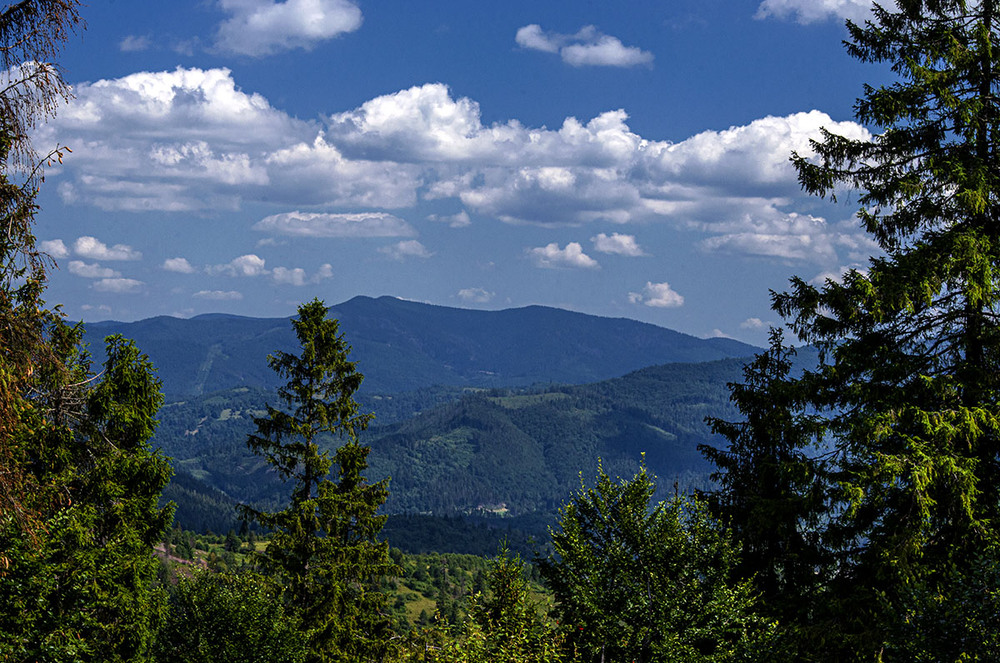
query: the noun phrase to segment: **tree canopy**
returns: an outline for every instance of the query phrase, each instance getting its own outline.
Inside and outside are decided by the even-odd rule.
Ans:
[[[742,447],[743,429],[722,427],[739,455],[760,466],[750,448],[765,449],[783,477],[807,479],[822,500],[797,512],[797,531],[821,543],[811,561],[824,593],[815,610],[800,612],[798,625],[811,631],[808,657],[912,660],[915,654],[903,633],[914,616],[909,604],[916,586],[923,595],[948,595],[947,588],[987,550],[994,550],[1000,513],[1000,328],[997,317],[1000,304],[1000,70],[997,58],[1000,16],[995,0],[898,0],[894,6],[875,7],[872,20],[862,25],[848,23],[847,51],[860,61],[889,64],[898,80],[880,87],[866,86],[855,107],[858,120],[873,131],[869,139],[853,139],[825,132],[809,154],[792,155],[803,188],[819,196],[852,195],[860,204],[856,215],[881,250],[866,266],[818,286],[796,277],[789,291],[775,294],[772,302],[799,340],[821,349],[820,366],[803,374],[754,375],[732,395],[752,426],[767,398],[775,397],[774,413],[787,411],[791,416],[753,431],[754,444]],[[723,479],[723,503],[744,502],[762,494],[741,479]],[[741,472],[746,462],[722,455],[715,457],[724,472]],[[962,630],[964,605],[949,611],[953,629]],[[808,419],[807,435],[787,436]],[[793,563],[793,549],[779,552],[785,565]],[[745,390],[756,387],[764,392],[748,400]],[[784,352],[779,344],[769,352],[774,360]]]

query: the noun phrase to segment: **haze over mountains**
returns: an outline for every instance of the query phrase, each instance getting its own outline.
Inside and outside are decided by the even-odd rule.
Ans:
[[[681,362],[698,362],[753,355],[758,348],[733,340],[722,338],[703,339],[629,319],[600,317],[540,306],[493,311],[471,310],[430,305],[388,297],[373,298],[360,296],[331,308],[331,316],[340,319],[341,329],[353,348],[351,355],[366,378],[362,390],[369,393],[394,393],[438,385],[480,387],[525,386],[540,383],[579,384],[613,378],[650,365]],[[280,383],[266,363],[267,355],[277,350],[294,352],[298,346],[288,318],[253,318],[212,313],[188,319],[158,317],[131,323],[109,322],[87,323],[87,337],[97,360],[102,360],[101,338],[116,332],[134,340],[156,365],[167,398],[201,394],[239,386],[273,388]]]

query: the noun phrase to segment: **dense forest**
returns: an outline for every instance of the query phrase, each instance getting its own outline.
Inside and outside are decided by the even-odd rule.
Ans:
[[[819,196],[856,195],[859,218],[882,252],[866,266],[819,285],[797,278],[772,300],[787,326],[730,380],[728,395],[709,387],[738,368],[732,362],[652,368],[596,385],[508,391],[475,391],[378,430],[356,397],[362,378],[338,321],[318,298],[301,306],[290,323],[297,345],[273,350],[266,360],[279,388],[263,404],[251,389],[170,404],[161,416],[162,426],[211,426],[247,445],[222,492],[205,488],[227,476],[178,442],[178,490],[197,494],[207,508],[240,488],[243,529],[219,538],[172,528],[173,505],[160,502],[172,467],[152,442],[164,397],[151,360],[119,334],[107,337],[98,368],[82,344],[83,326],[71,326],[43,300],[49,263],[36,247],[33,231],[42,167],[64,154],[36,155],[28,138],[69,92],[52,60],[80,20],[78,0],[19,0],[0,10],[0,63],[12,79],[0,93],[0,214],[0,498],[0,661],[989,661],[1000,651],[1000,336],[997,316],[1000,266],[1000,7],[992,0],[900,0],[864,25],[848,24],[850,56],[891,66],[897,81],[864,90],[855,112],[875,133],[862,141],[824,132],[808,155],[792,154],[803,188]],[[401,511],[430,498],[438,512],[528,510],[531,503],[562,505],[532,563],[504,546],[489,560],[457,555],[406,554],[384,537],[393,499]],[[698,437],[713,482],[691,491],[665,488],[651,467],[688,453]],[[565,476],[602,453],[608,457],[571,486]],[[787,332],[819,354],[804,361],[785,338]],[[502,493],[486,494],[479,475],[501,476]],[[277,476],[280,484],[264,481],[235,485],[235,475]],[[194,425],[170,421],[184,407],[195,410]],[[687,371],[667,389],[663,374]],[[229,423],[244,419],[253,425],[239,434]],[[717,442],[697,430],[703,417]],[[733,409],[708,412],[727,397]]]

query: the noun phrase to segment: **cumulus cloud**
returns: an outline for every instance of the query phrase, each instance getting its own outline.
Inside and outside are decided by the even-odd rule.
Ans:
[[[56,239],[54,240],[47,240],[39,243],[39,248],[42,252],[46,253],[52,257],[58,259],[67,257],[70,255],[70,251],[62,239]]]
[[[74,242],[73,249],[77,255],[95,260],[116,261],[128,261],[139,260],[142,256],[141,252],[137,251],[126,245],[118,244],[110,247],[92,236],[81,236]]]
[[[303,286],[307,284],[315,284],[324,279],[332,278],[333,273],[331,264],[323,264],[317,272],[310,277],[304,269],[296,267],[296,268],[275,267],[271,272],[271,276],[275,283],[296,286]]]
[[[540,25],[530,24],[520,28],[515,35],[515,42],[523,48],[550,53],[558,53],[564,62],[573,66],[603,66],[626,67],[652,63],[654,55],[637,47],[625,46],[618,38],[600,33],[594,26],[584,26],[577,34],[569,35],[543,31]]]
[[[463,302],[480,304],[487,303],[495,297],[495,293],[486,290],[482,288],[475,287],[473,288],[465,288],[458,291],[458,296]]]
[[[417,232],[407,222],[391,214],[374,212],[350,214],[310,213],[296,211],[268,216],[252,226],[255,230],[288,236],[322,238],[414,236]]]
[[[751,317],[743,321],[739,325],[741,329],[745,329],[756,330],[762,329],[767,325],[759,318],[755,317]]]
[[[89,264],[78,260],[69,261],[68,268],[69,272],[77,276],[94,279],[109,279],[119,277],[122,275],[113,269],[101,267],[98,263]]]
[[[584,253],[580,244],[576,242],[570,242],[562,250],[557,243],[551,243],[543,247],[531,248],[526,251],[537,267],[544,268],[585,268],[590,269],[599,268],[597,261]]]
[[[755,17],[759,19],[772,18],[794,20],[801,24],[808,24],[833,19],[843,20],[849,19],[855,22],[862,22],[871,17],[873,0],[763,0],[759,6]]]
[[[211,274],[221,274],[236,277],[254,277],[264,275],[269,272],[265,267],[265,260],[254,254],[247,254],[238,257],[226,264],[210,266],[206,271]]]
[[[591,238],[596,251],[603,253],[619,255],[630,257],[637,257],[647,255],[638,244],[634,236],[616,233],[609,236],[605,233],[601,233]]]
[[[94,283],[92,287],[98,291],[110,293],[125,294],[130,294],[138,292],[142,289],[144,282],[129,278],[102,278]]]
[[[161,268],[167,271],[185,274],[192,274],[197,270],[190,264],[186,258],[180,257],[166,259]]]
[[[429,252],[423,244],[416,240],[405,240],[389,246],[380,247],[378,250],[396,260],[402,260],[412,257],[425,259],[430,257],[434,254]]]
[[[73,144],[73,158],[52,175],[65,202],[115,210],[193,211],[238,209],[246,202],[264,202],[301,210],[267,217],[254,226],[259,231],[294,237],[416,237],[413,226],[388,210],[412,209],[421,199],[462,206],[462,213],[431,219],[457,226],[465,225],[471,214],[514,224],[576,226],[592,223],[669,222],[705,236],[703,250],[749,254],[775,259],[818,262],[825,268],[863,260],[874,251],[861,231],[791,210],[804,198],[787,155],[793,150],[810,155],[809,139],[818,137],[820,127],[854,138],[868,138],[867,131],[852,122],[838,122],[818,111],[766,118],[720,131],[706,131],[677,143],[644,138],[630,129],[624,110],[610,110],[587,120],[569,117],[557,128],[530,128],[514,120],[484,124],[476,101],[453,96],[445,84],[428,84],[384,95],[316,122],[303,122],[273,108],[263,97],[239,89],[228,70],[177,69],[171,72],[149,72],[76,86],[76,99],[41,129],[42,143]],[[375,211],[347,214],[317,211],[339,208]]]
[[[629,301],[634,304],[642,304],[649,307],[668,308],[681,307],[684,303],[684,297],[672,289],[668,282],[657,283],[647,282],[643,291],[639,293],[629,292]]]
[[[207,290],[201,290],[192,295],[193,298],[203,299],[215,301],[234,301],[241,300],[243,297],[242,293],[235,291]]]
[[[221,24],[216,35],[216,45],[221,51],[252,56],[261,56],[297,48],[310,49],[318,43],[359,29],[363,20],[362,12],[355,3],[348,0],[219,0],[220,7],[231,16]]]

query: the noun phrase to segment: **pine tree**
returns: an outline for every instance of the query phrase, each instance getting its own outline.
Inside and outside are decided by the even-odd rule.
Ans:
[[[308,661],[356,661],[381,660],[389,648],[390,623],[387,596],[381,589],[382,579],[400,572],[389,556],[388,543],[376,541],[386,518],[376,513],[387,497],[387,479],[370,485],[364,477],[369,449],[357,442],[357,433],[365,428],[373,415],[359,413],[359,404],[352,398],[364,378],[348,358],[350,348],[321,300],[301,305],[293,325],[302,349],[300,356],[279,352],[267,358],[271,367],[289,382],[278,391],[285,410],[268,406],[267,416],[255,419],[258,432],[247,440],[250,448],[267,459],[284,479],[293,481],[290,505],[279,512],[266,512],[244,507],[246,514],[275,533],[261,558],[261,564],[284,584],[284,601],[296,612],[308,642]],[[333,442],[335,437],[347,437],[332,458],[319,445]],[[338,481],[327,478],[333,464],[337,465]]]
[[[824,554],[819,537],[819,527],[828,507],[827,490],[822,480],[827,471],[826,463],[816,455],[817,443],[823,439],[823,420],[801,412],[800,388],[793,378],[794,349],[785,345],[782,330],[772,329],[770,347],[743,368],[744,382],[730,384],[731,399],[746,419],[736,423],[708,417],[711,432],[723,435],[729,443],[723,450],[703,444],[699,450],[718,468],[712,476],[718,487],[707,495],[714,514],[728,525],[741,547],[738,569],[741,576],[752,579],[770,615],[784,621],[807,610],[824,578],[816,571],[824,566]]]
[[[883,251],[862,271],[853,271],[820,287],[794,278],[789,292],[774,295],[774,306],[798,336],[821,350],[821,366],[780,390],[797,392],[791,403],[799,415],[820,414],[829,462],[817,475],[832,498],[821,518],[822,543],[831,562],[816,570],[827,575],[825,614],[803,612],[800,619],[828,633],[811,643],[814,658],[914,660],[907,637],[914,596],[956,596],[948,587],[962,582],[955,574],[983,566],[982,551],[996,550],[1000,505],[1000,328],[997,317],[1000,306],[1000,76],[997,57],[1000,17],[996,0],[896,0],[895,12],[875,6],[873,20],[862,26],[849,24],[848,53],[864,62],[889,63],[899,80],[880,88],[866,86],[855,107],[858,120],[876,132],[870,140],[857,140],[826,133],[813,146],[814,156],[792,155],[804,188],[815,195],[835,197],[841,191],[856,192],[860,219]],[[966,618],[976,606],[953,605],[946,613],[954,643],[976,639]],[[943,649],[926,657],[955,659]],[[789,402],[778,393],[779,409]]]

